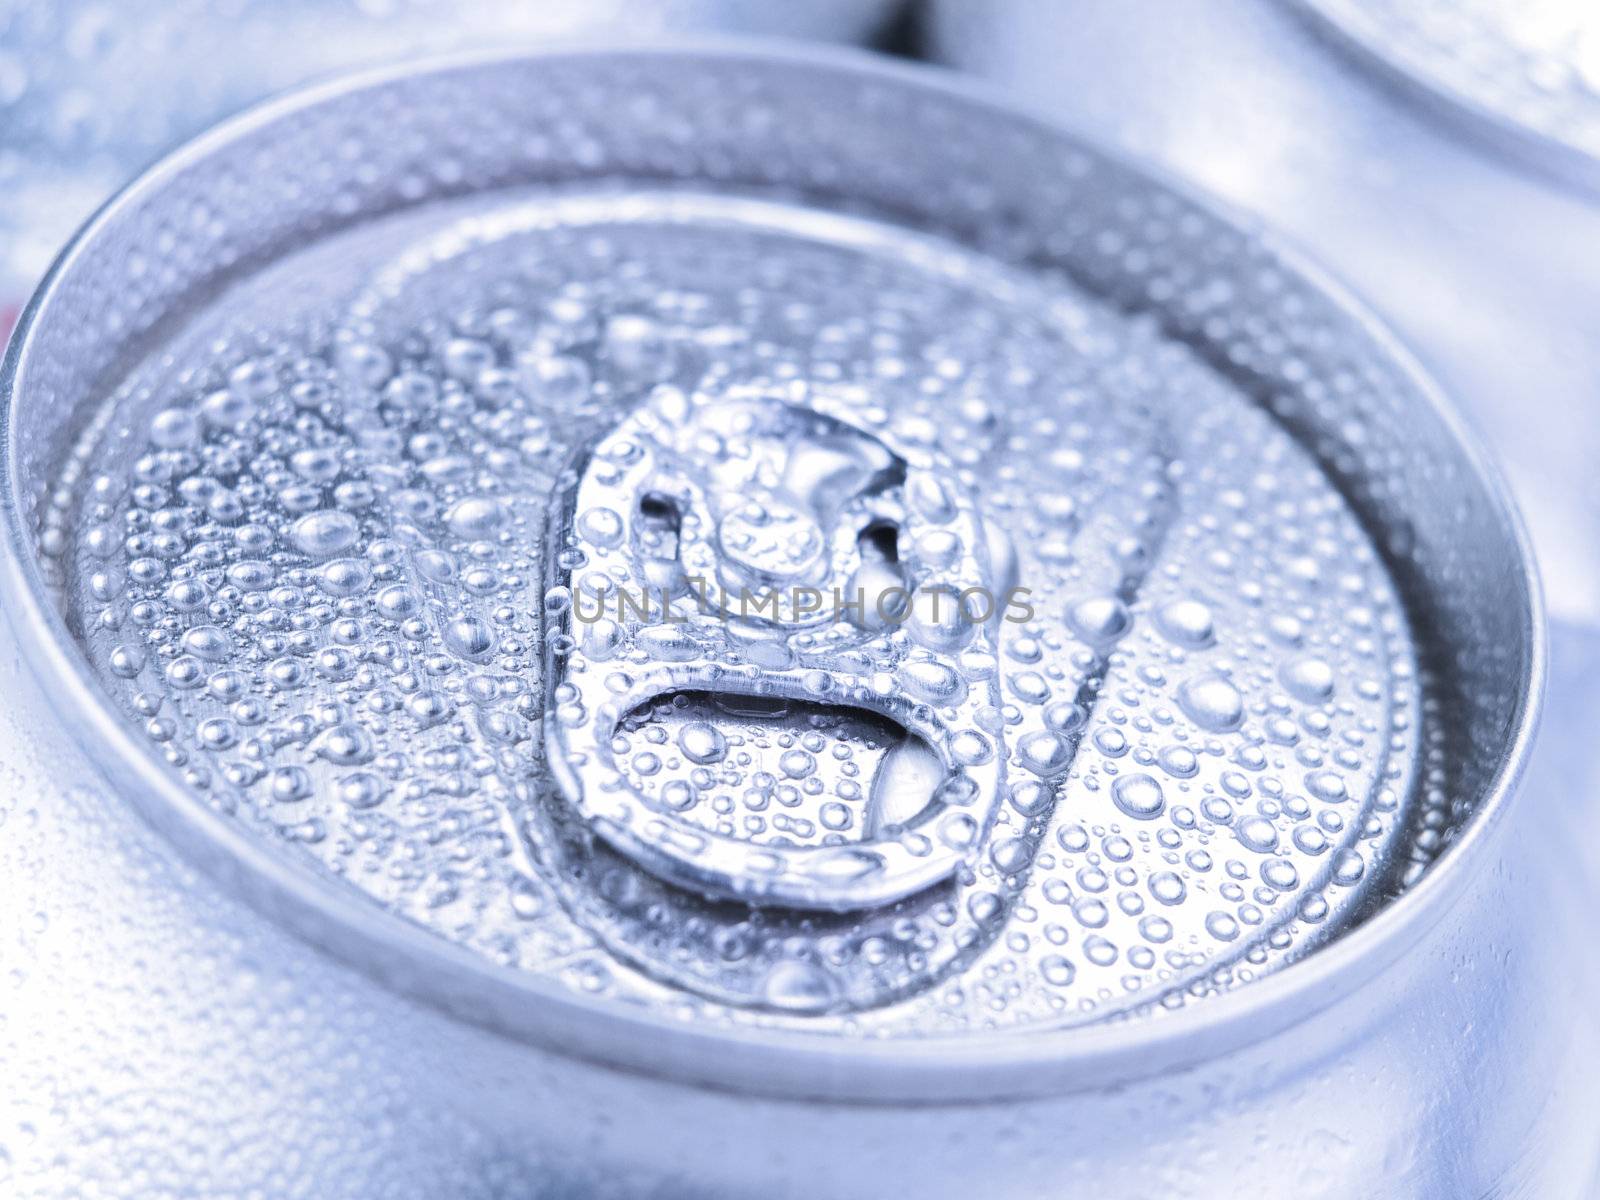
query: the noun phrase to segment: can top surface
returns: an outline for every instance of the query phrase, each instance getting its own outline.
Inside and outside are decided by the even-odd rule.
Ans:
[[[1379,913],[1467,831],[1516,765],[1540,653],[1521,535],[1499,492],[1391,346],[1266,240],[1052,130],[901,70],[826,59],[688,50],[584,53],[451,65],[316,93],[204,139],[112,205],[60,265],[12,350],[8,436],[14,510],[63,669],[141,770],[140,807],[311,898],[322,940],[362,933],[384,972],[505,1026],[555,1029],[568,1011],[822,1057],[951,1043],[1000,1063],[999,1039],[1101,1035],[1104,1020],[1208,1007]],[[454,965],[443,989],[415,973],[421,947]],[[1127,1037],[1194,1014],[1122,1022]]]
[[[1600,15],[1592,5],[1561,0],[1540,0],[1511,4],[1496,0],[1296,0],[1297,4],[1394,75],[1454,111],[1475,120],[1479,132],[1489,134],[1535,166],[1591,188],[1600,187]]]

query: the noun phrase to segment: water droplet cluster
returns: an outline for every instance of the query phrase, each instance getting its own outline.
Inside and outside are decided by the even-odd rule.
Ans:
[[[780,202],[636,193],[486,202],[366,229],[261,273],[191,322],[126,378],[67,464],[41,539],[59,572],[68,616],[113,700],[190,790],[293,859],[346,880],[360,895],[498,962],[695,1019],[888,1037],[1066,1024],[1177,1005],[1269,971],[1344,926],[1413,848],[1402,846],[1426,745],[1421,684],[1402,605],[1363,528],[1304,450],[1246,396],[1148,323],[1113,312],[1063,280],[1014,269],[934,238]],[[896,684],[943,708],[974,681],[992,681],[998,698],[973,720],[972,744],[1007,748],[1003,803],[993,820],[941,827],[965,855],[955,879],[870,913],[815,914],[708,900],[665,883],[598,840],[563,803],[542,747],[550,655],[603,665],[615,648],[603,623],[552,646],[548,555],[591,554],[619,538],[616,514],[587,509],[550,537],[572,456],[644,404],[716,404],[753,391],[836,412],[946,460],[1015,556],[1004,571],[1026,590],[1027,618],[999,623],[995,653],[963,656],[950,629],[957,679],[922,667]],[[613,750],[632,783],[692,821],[758,841],[845,846],[866,836],[875,779],[893,774],[896,795],[941,786],[915,742],[880,718],[815,702],[754,708],[699,692],[654,698],[619,725]],[[815,532],[793,514],[739,510],[722,534],[752,570],[813,555]],[[303,279],[346,280],[307,300]],[[934,638],[914,617],[893,638]],[[932,542],[916,549],[934,562],[957,551]]]
[[[631,784],[652,795],[664,808],[708,829],[740,836],[756,844],[821,845],[833,834],[835,841],[858,840],[867,825],[869,788],[886,768],[882,761],[889,752],[914,756],[916,749],[902,749],[907,739],[894,724],[862,712],[779,701],[761,702],[679,693],[634,711],[617,735],[615,747]],[[924,803],[939,774],[922,777]]]

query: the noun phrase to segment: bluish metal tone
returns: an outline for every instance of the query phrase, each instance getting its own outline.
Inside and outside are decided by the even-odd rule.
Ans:
[[[1291,253],[1199,200],[962,84],[861,57],[688,47],[464,61],[334,85],[255,111],[175,155],[106,207],[62,257],[23,318],[4,364],[1,601],[11,652],[0,657],[9,786],[0,811],[0,885],[7,895],[0,1047],[10,1085],[0,1101],[2,1160],[20,1193],[527,1196],[1578,1196],[1593,1170],[1598,1141],[1581,1097],[1600,1038],[1589,1020],[1596,956],[1568,916],[1594,900],[1583,874],[1551,855],[1552,829],[1575,842],[1562,796],[1520,788],[1546,670],[1540,603],[1521,526],[1481,453],[1405,354],[1355,303]],[[61,463],[105,398],[106,380],[253,264],[370,220],[504,188],[651,181],[735,191],[785,186],[849,212],[868,210],[1010,263],[1059,273],[1132,315],[1260,400],[1357,511],[1401,591],[1437,690],[1425,719],[1441,737],[1429,766],[1438,821],[1408,834],[1430,861],[1307,954],[1266,976],[1156,1017],[954,1037],[851,1039],[769,1027],[701,1025],[503,966],[378,907],[203,804],[105,697],[46,579]],[[578,153],[551,154],[525,136],[537,122],[586,132]],[[295,185],[240,191],[241,178]]]
[[[1003,703],[994,674],[945,712],[922,702],[898,678],[920,646],[894,633],[858,581],[864,566],[857,528],[894,528],[908,549],[897,580],[907,588],[943,588],[952,609],[967,590],[996,597],[982,516],[948,464],[925,452],[898,453],[845,421],[760,397],[692,405],[676,390],[634,412],[596,446],[550,536],[550,556],[575,545],[589,561],[620,548],[627,574],[605,574],[606,585],[641,592],[650,616],[644,622],[611,621],[585,632],[568,606],[555,636],[601,632],[608,640],[597,661],[654,660],[619,694],[598,671],[568,673],[566,655],[547,665],[551,688],[571,695],[546,714],[546,747],[565,789],[597,832],[647,868],[696,891],[796,908],[846,912],[891,904],[946,878],[980,847],[1001,801],[1005,753],[978,730],[982,712]],[[623,718],[640,704],[669,693],[698,689],[799,701],[822,698],[881,714],[934,748],[947,775],[940,791],[960,804],[933,803],[908,815],[896,837],[883,832],[840,846],[772,846],[701,828],[653,807],[620,773],[609,748]],[[745,650],[753,640],[808,629],[825,638],[826,658],[805,663],[752,661]],[[646,555],[641,502],[647,496],[672,506],[671,554]],[[702,449],[732,428],[757,446],[754,455],[716,468]],[[915,550],[935,534],[956,538],[965,550],[953,563],[922,563]],[[976,822],[977,836],[950,842],[928,837],[924,827],[952,817]],[[988,615],[962,648],[992,655],[1000,607],[990,598]],[[669,597],[684,607],[723,607],[693,635],[665,605]],[[840,622],[833,604],[861,590],[860,618]],[[581,609],[583,588],[574,571],[562,571],[557,582]],[[749,554],[729,550],[746,525],[764,535]],[[817,489],[796,506],[792,479],[799,474],[802,489]],[[964,736],[980,748],[960,756]],[[791,486],[763,486],[774,476]]]
[[[938,0],[928,7],[931,46],[937,57],[994,80],[1056,120],[1200,184],[1287,235],[1362,295],[1419,356],[1495,449],[1530,525],[1554,616],[1600,625],[1600,495],[1591,466],[1600,448],[1600,421],[1594,414],[1600,343],[1593,333],[1600,299],[1600,169],[1593,143],[1595,105],[1582,58],[1596,43],[1594,8],[1583,4],[1432,4],[1422,0],[1241,0],[1195,5],[1086,0]],[[1548,47],[1532,67],[1524,59],[1563,36],[1575,60],[1557,72]],[[1528,26],[1524,46],[1493,38]],[[1416,25],[1399,27],[1396,15],[1409,11]]]
[[[799,4],[746,0],[539,0],[535,3],[435,3],[430,0],[159,0],[0,0],[0,121],[6,153],[0,157],[0,187],[8,198],[0,213],[0,336],[71,232],[103,201],[158,156],[227,115],[279,91],[349,70],[445,52],[503,49],[582,37],[646,40],[652,37],[743,33],[844,42],[865,42],[890,18],[894,0],[812,0]]]

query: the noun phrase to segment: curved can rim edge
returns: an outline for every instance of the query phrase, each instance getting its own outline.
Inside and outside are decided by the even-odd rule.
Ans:
[[[128,773],[119,789],[143,818],[227,892],[237,892],[264,917],[395,992],[506,1037],[631,1073],[737,1093],[866,1105],[980,1103],[1103,1090],[1194,1065],[1283,1031],[1342,1000],[1382,972],[1440,921],[1490,854],[1527,763],[1541,708],[1547,664],[1542,598],[1527,531],[1497,468],[1411,354],[1373,313],[1313,261],[1273,233],[1270,245],[1286,266],[1329,295],[1395,364],[1465,453],[1483,488],[1512,531],[1529,597],[1525,683],[1505,753],[1479,811],[1418,883],[1355,927],[1273,974],[1153,1020],[918,1040],[855,1041],[776,1030],[701,1028],[605,999],[584,999],[558,984],[503,966],[367,903],[336,881],[274,853],[232,820],[197,801],[157,762],[102,696],[45,593],[13,489],[18,474],[12,412],[29,345],[63,275],[90,248],[99,231],[188,165],[251,131],[327,100],[411,76],[578,56],[657,55],[716,57],[814,67],[915,87],[1032,123],[1138,173],[1203,211],[1262,236],[1261,223],[1157,167],[1093,143],[997,89],[934,66],[897,61],[865,51],[792,45],[751,38],[696,38],[645,43],[552,42],[539,48],[437,56],[361,71],[260,102],[172,151],[104,203],[63,249],[17,320],[0,372],[0,500],[4,523],[0,591],[26,665],[38,678],[55,680],[55,717],[75,722],[81,742],[97,744]]]

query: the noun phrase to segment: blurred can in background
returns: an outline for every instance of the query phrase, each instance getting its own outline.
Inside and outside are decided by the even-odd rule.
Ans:
[[[1425,378],[1363,310],[1271,238],[1060,131],[931,72],[819,52],[658,49],[461,60],[325,86],[245,115],[170,158],[108,205],[64,254],[22,318],[4,369],[1,885],[14,920],[0,930],[1,1167],[24,1194],[507,1196],[1578,1196],[1593,1174],[1596,1138],[1583,1103],[1595,966],[1567,865],[1538,852],[1554,795],[1520,790],[1545,670],[1539,595],[1522,529],[1496,477]],[[577,603],[643,577],[668,590],[697,564],[724,578],[918,577],[1037,589],[1026,626],[911,616],[906,634],[776,617],[758,629],[629,616],[576,628]],[[940,752],[943,776],[871,733],[828,748],[841,726],[752,701],[804,697],[899,720]],[[722,707],[650,703],[676,686],[718,695]],[[784,775],[723,796],[757,758]]]
[[[627,40],[677,34],[756,34],[840,42],[865,42],[889,20],[897,0],[809,0],[803,4],[775,4],[760,0],[540,0],[536,3],[445,3],[435,0],[164,0],[0,0],[0,262],[0,338],[68,235],[113,191],[163,152],[239,108],[285,88],[328,74],[419,55],[532,44],[549,39],[601,37]]]
[[[1195,181],[1287,233],[1370,301],[1448,387],[1505,464],[1531,528],[1554,617],[1590,626],[1600,621],[1600,487],[1593,472],[1600,436],[1600,10],[1585,3],[1403,0],[1221,0],[1201,5],[1144,0],[934,0],[926,17],[935,55],[997,81],[1069,124]]]

